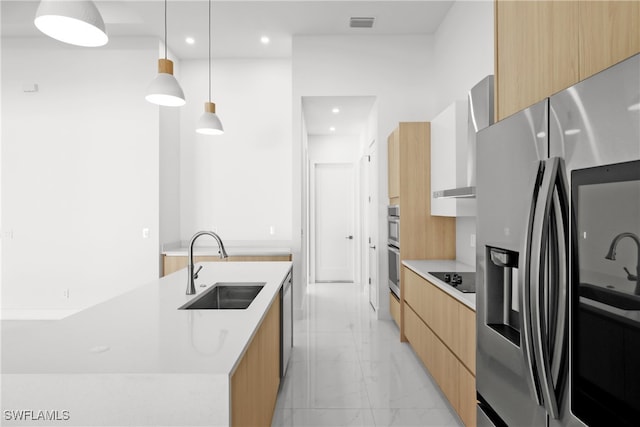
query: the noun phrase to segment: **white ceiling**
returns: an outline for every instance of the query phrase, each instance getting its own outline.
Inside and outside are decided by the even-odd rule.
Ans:
[[[377,1],[363,0],[341,1],[332,0],[318,1],[295,0],[277,1],[214,0],[212,4],[213,57],[291,57],[292,37],[296,35],[348,35],[431,34],[435,32],[454,0],[438,1]],[[208,0],[169,0],[167,9],[168,21],[168,45],[179,59],[207,58]],[[132,1],[102,0],[96,2],[105,22],[108,34],[112,36],[136,36],[147,35],[163,38],[164,24],[164,2],[160,0]],[[32,23],[38,4],[38,0],[2,0],[2,36],[42,36]],[[349,29],[349,17],[375,17],[374,27],[370,29]],[[267,47],[259,42],[262,35],[270,36],[271,42]],[[196,43],[190,46],[184,42],[187,36],[195,38]]]
[[[437,1],[384,1],[358,0],[346,1],[328,0],[322,1],[292,0],[278,1],[214,0],[212,4],[212,50],[214,58],[291,58],[292,40],[295,35],[377,35],[434,34],[455,0]],[[316,97],[303,99],[303,112],[309,135],[358,134],[365,124],[374,101],[373,97]],[[168,5],[168,46],[179,59],[206,59],[208,52],[208,0],[169,0]],[[164,0],[125,1],[104,0],[95,2],[102,15],[110,36],[151,36],[163,39],[164,23]],[[1,0],[1,37],[45,37],[32,25],[39,0]],[[375,17],[375,23],[372,29],[349,28],[350,17]],[[272,40],[267,46],[259,42],[264,34]],[[196,41],[193,46],[185,42],[186,37],[193,37]],[[335,105],[342,109],[339,115],[330,112]],[[330,131],[329,126],[334,126],[336,130]]]
[[[302,97],[302,108],[308,135],[348,135],[359,136],[364,129],[375,100],[374,96],[350,96],[346,97],[326,96]],[[332,113],[333,108],[339,108],[339,113]],[[332,126],[336,130],[329,130]]]

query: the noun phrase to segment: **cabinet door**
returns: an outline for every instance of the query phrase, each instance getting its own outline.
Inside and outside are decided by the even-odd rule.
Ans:
[[[607,68],[612,65],[640,52],[640,1],[582,1],[579,6],[580,71],[581,80]]]
[[[388,138],[388,193],[390,201],[390,204],[395,204],[399,203],[400,189],[400,151],[399,136],[400,131],[398,127]]]
[[[578,2],[570,1],[527,1],[497,0],[495,17],[496,21],[496,118],[500,120],[537,102],[552,94],[579,81],[578,16]]]
[[[476,420],[477,411],[476,407],[477,403],[476,392],[476,385],[475,378],[464,366],[460,365],[459,375],[460,383],[458,406],[456,409],[465,426],[476,426],[477,421]]]
[[[411,270],[403,266],[405,273],[403,277],[404,281],[403,288],[403,297],[406,302],[424,322],[428,324],[430,319],[429,318],[428,302],[431,298],[429,295],[430,288],[427,288],[427,282],[422,278]]]
[[[449,346],[453,351],[457,351],[459,331],[458,316],[459,303],[453,298],[429,282],[425,281],[425,286],[429,287],[429,294],[430,298],[427,309],[428,313],[428,317],[427,324],[441,340]]]
[[[476,312],[467,308],[466,306],[460,306],[459,309],[459,337],[458,335],[459,343],[457,353],[461,361],[471,373],[475,375],[476,369]]]
[[[393,319],[400,328],[400,303],[399,301],[392,292],[389,292],[389,303],[390,313]]]

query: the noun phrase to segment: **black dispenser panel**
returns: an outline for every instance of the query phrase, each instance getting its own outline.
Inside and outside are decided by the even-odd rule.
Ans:
[[[486,259],[491,260],[487,264],[485,281],[487,296],[487,321],[489,326],[514,344],[520,347],[520,324],[519,309],[520,303],[518,269],[518,262],[519,256],[518,252],[496,247],[486,247]]]

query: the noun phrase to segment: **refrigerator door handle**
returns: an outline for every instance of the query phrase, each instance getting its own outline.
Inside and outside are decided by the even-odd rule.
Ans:
[[[521,345],[525,364],[528,375],[528,383],[531,395],[537,405],[542,405],[536,373],[534,371],[535,361],[531,312],[531,291],[530,274],[532,262],[531,255],[533,242],[539,242],[541,238],[539,234],[541,230],[534,230],[533,226],[536,221],[536,208],[539,204],[541,195],[539,189],[540,183],[545,181],[545,177],[550,171],[545,169],[545,162],[540,162],[537,176],[534,182],[531,205],[525,239],[524,258],[524,268],[520,269],[520,282],[523,286],[520,292],[521,304],[520,316],[521,326]]]
[[[567,356],[568,328],[568,271],[569,265],[568,248],[569,224],[568,185],[566,181],[564,167],[560,161],[553,198],[553,217],[557,234],[555,241],[557,252],[557,288],[556,292],[557,298],[556,304],[549,307],[555,311],[551,315],[553,320],[549,332],[553,332],[553,345],[550,350],[552,378],[556,381],[556,389],[563,387],[564,380],[564,368]]]
[[[560,159],[556,157],[545,161],[545,172],[541,186],[538,201],[543,203],[538,203],[535,209],[530,272],[532,326],[533,344],[539,383],[545,408],[552,418],[557,419],[559,415],[557,400],[554,390],[549,357],[549,347],[546,337],[547,327],[544,314],[543,295],[548,285],[545,263],[548,253],[550,221],[553,194],[559,167]]]

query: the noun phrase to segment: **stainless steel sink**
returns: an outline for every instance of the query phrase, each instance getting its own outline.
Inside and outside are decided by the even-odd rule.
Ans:
[[[579,292],[580,296],[606,304],[615,307],[626,310],[640,310],[640,296],[621,292],[616,290],[598,286],[587,283],[580,283]]]
[[[199,309],[203,310],[210,309],[247,309],[252,302],[263,288],[265,284],[264,282],[217,282],[210,288],[197,297],[178,308],[181,309]]]

